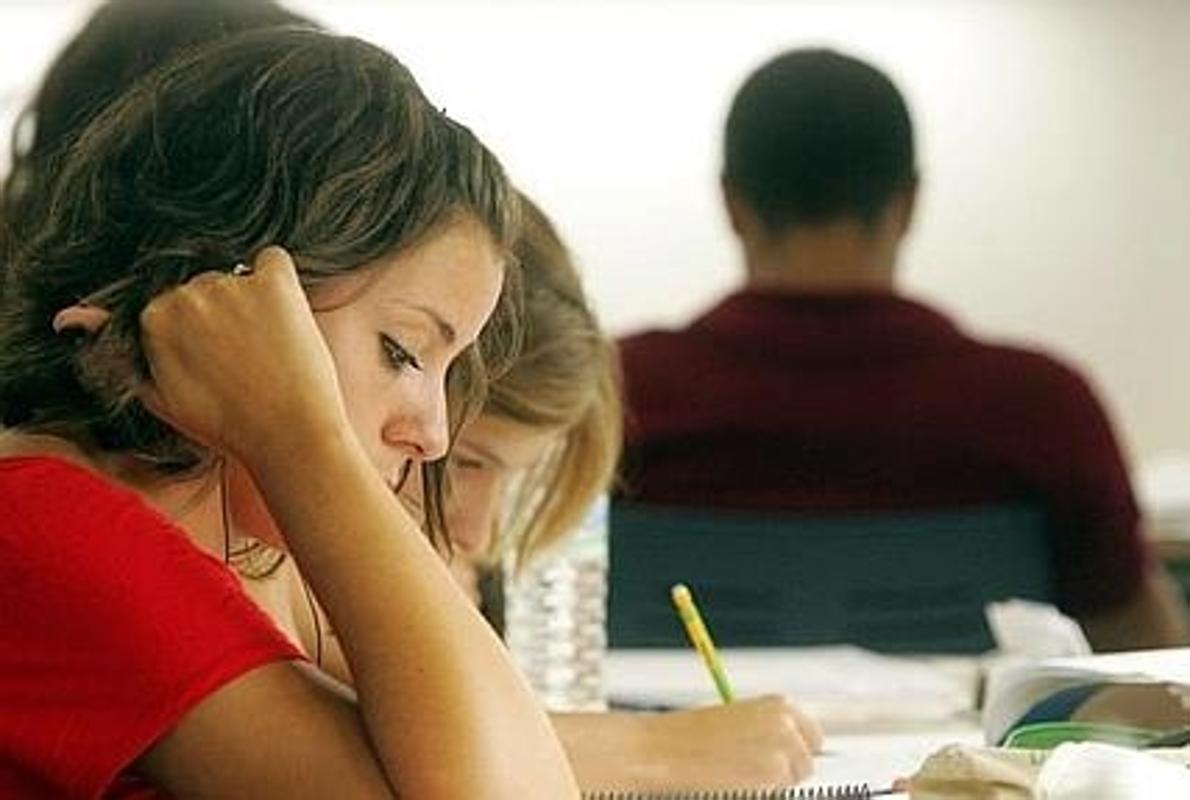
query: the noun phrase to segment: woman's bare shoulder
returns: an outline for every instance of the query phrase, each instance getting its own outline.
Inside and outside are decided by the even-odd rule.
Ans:
[[[0,458],[33,458],[38,457],[57,458],[94,471],[100,471],[94,460],[86,454],[82,448],[70,441],[56,436],[11,430],[0,432]]]

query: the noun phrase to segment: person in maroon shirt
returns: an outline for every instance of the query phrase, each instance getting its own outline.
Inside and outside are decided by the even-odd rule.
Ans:
[[[809,49],[786,52],[755,71],[736,95],[727,120],[722,184],[729,217],[745,253],[746,285],[681,330],[643,332],[620,341],[628,417],[623,471],[626,499],[660,505],[803,511],[922,509],[1027,500],[1044,506],[1053,539],[1059,605],[1083,624],[1096,648],[1175,644],[1186,641],[1185,611],[1142,537],[1140,515],[1107,413],[1086,380],[1075,370],[1042,353],[978,341],[935,310],[901,295],[895,287],[895,263],[913,214],[918,183],[911,120],[903,98],[888,77],[866,63],[829,50]]]

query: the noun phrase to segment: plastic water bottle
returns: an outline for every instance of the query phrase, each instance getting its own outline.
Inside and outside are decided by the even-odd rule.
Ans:
[[[608,553],[608,499],[603,495],[590,507],[578,529],[559,549],[530,564],[519,576],[506,569],[504,631],[511,655],[547,708],[556,711],[596,711],[606,709],[603,679],[603,663],[606,650],[606,608]]]

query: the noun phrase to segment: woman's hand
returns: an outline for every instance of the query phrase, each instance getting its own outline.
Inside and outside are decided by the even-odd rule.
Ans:
[[[624,713],[554,716],[582,786],[588,790],[607,787],[637,790],[757,788],[791,785],[806,779],[813,770],[813,755],[822,749],[822,731],[815,722],[783,696],[768,696],[686,711],[642,714]]]
[[[141,396],[150,409],[196,441],[216,449],[227,450],[246,463],[265,456],[278,446],[298,447],[310,437],[348,427],[332,358],[318,329],[288,253],[278,247],[268,247],[255,258],[252,271],[241,274],[206,272],[154,299],[141,314],[143,343],[153,379]]]

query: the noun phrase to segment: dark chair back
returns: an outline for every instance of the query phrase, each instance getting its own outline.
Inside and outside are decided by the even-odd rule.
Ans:
[[[670,602],[670,586],[681,581],[691,587],[719,646],[754,647],[849,643],[885,652],[979,653],[994,646],[982,612],[986,602],[1013,597],[1052,602],[1054,594],[1050,552],[1043,513],[1034,508],[1014,506],[922,511],[814,515],[785,513],[715,512],[698,509],[654,507],[616,502],[610,516],[609,641],[612,647],[686,647],[685,635]]]

